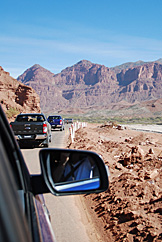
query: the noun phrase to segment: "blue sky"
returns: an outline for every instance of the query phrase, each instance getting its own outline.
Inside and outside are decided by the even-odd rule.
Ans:
[[[7,0],[1,1],[0,8],[0,64],[4,70],[9,72],[12,77],[16,78],[33,65],[38,64],[56,74],[65,68],[73,65],[83,59],[110,67],[122,64],[126,62],[132,62],[140,60],[147,61],[153,61],[162,58],[162,0],[81,0],[56,0]]]

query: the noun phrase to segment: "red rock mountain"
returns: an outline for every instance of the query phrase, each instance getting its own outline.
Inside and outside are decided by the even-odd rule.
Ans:
[[[19,78],[17,79],[27,85],[31,86],[39,94],[40,98],[41,108],[46,111],[51,110],[56,111],[60,110],[85,109],[92,107],[99,109],[102,108],[110,109],[114,104],[124,102],[131,104],[138,102],[162,98],[162,65],[161,61],[151,62],[150,63],[138,62],[135,65],[127,63],[127,68],[123,70],[121,66],[114,68],[109,68],[102,65],[92,63],[86,60],[83,60],[72,66],[65,69],[56,75],[38,65],[34,65],[23,73]]]
[[[9,73],[4,71],[2,67],[0,67],[0,102],[5,112],[10,109],[18,110],[16,111],[19,112],[39,112],[41,111],[40,106],[40,99],[38,95],[35,91],[35,90],[28,86],[27,86],[13,78],[9,75]]]

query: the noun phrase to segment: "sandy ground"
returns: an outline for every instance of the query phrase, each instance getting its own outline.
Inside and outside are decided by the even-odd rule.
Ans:
[[[144,132],[132,130],[128,128],[122,129],[119,127],[113,127],[108,124],[88,124],[88,126],[77,131],[75,137],[75,142],[71,143],[69,139],[68,148],[82,149],[94,151],[102,155],[103,159],[110,169],[110,186],[108,191],[98,194],[85,195],[81,197],[82,201],[86,207],[94,223],[94,225],[100,234],[103,242],[112,241],[162,241],[162,134],[160,133]]]

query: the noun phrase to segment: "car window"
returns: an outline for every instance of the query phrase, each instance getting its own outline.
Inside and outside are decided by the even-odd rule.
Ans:
[[[2,135],[1,140],[4,145],[5,152],[7,157],[7,160],[10,161],[10,164],[12,168],[12,170],[14,174],[15,179],[17,187],[19,188],[17,189],[22,189],[23,186],[22,186],[19,174],[17,167],[17,164],[15,162],[15,157],[17,161],[16,154],[16,152],[14,152],[14,148],[10,138],[7,130],[3,122],[1,128]]]
[[[56,119],[61,119],[61,117],[59,116],[49,116],[49,120]]]
[[[0,228],[0,241],[6,241],[10,242],[15,241],[22,241],[27,242],[31,241],[30,231],[29,230],[27,225],[26,218],[24,215],[24,210],[22,210],[22,208],[24,209],[20,204],[18,197],[18,195],[16,191],[23,191],[19,189],[15,183],[15,176],[13,172],[13,167],[11,167],[8,159],[8,155],[6,152],[5,144],[2,141],[2,136],[0,139],[0,162],[1,166],[0,173],[0,219],[1,223]]]
[[[38,215],[36,211],[35,202],[31,187],[30,175],[20,149],[17,142],[14,137],[14,134],[4,114],[0,104],[0,161],[1,167],[0,172],[4,175],[0,177],[0,214],[2,214],[2,222],[5,229],[4,233],[1,233],[1,226],[0,227],[0,241],[10,241],[8,242],[17,241],[30,241],[30,235],[33,239],[33,241],[42,241],[41,238]],[[25,237],[20,239],[14,239],[14,236],[20,236],[18,235]],[[7,238],[2,240],[1,239],[1,234],[3,237],[10,236],[11,240]],[[1,221],[1,215],[0,218]]]
[[[18,193],[20,197],[23,209],[25,209],[24,196],[25,190],[26,192],[27,174],[24,174],[24,169],[25,169],[24,165],[21,161],[21,153],[19,153],[18,145],[17,145],[12,133],[12,132],[9,126],[6,122],[5,117],[1,117],[3,118],[0,118],[1,139],[1,141],[3,145],[3,151],[4,151],[6,155],[6,159],[9,163],[13,174],[17,189]]]
[[[18,117],[17,115],[16,121],[19,122],[41,122],[45,121],[44,117],[41,115],[19,115]]]

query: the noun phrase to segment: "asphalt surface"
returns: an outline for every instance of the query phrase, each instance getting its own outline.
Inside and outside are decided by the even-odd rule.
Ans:
[[[162,125],[153,125],[139,124],[131,124],[129,125],[123,125],[123,127],[128,127],[128,128],[136,130],[149,132],[162,133]]]

